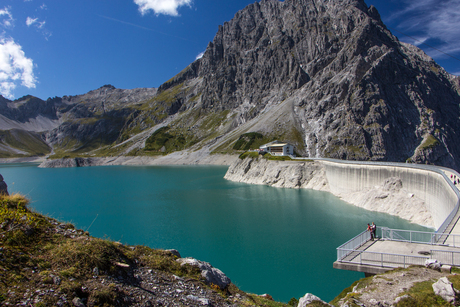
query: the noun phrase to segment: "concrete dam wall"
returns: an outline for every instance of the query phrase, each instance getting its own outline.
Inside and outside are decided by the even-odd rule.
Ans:
[[[362,191],[380,185],[386,178],[396,177],[400,178],[405,189],[424,201],[426,208],[431,214],[436,229],[441,231],[445,230],[440,228],[456,207],[460,197],[458,190],[440,168],[420,165],[421,166],[391,163],[384,164],[355,162],[350,162],[327,160],[320,160],[326,170],[326,176],[331,192],[336,195]]]
[[[445,231],[444,221],[456,213],[457,205],[460,195],[458,190],[444,172],[460,175],[452,170],[432,166],[397,163],[360,162],[327,159],[315,159],[315,161],[271,161],[263,158],[255,159],[248,158],[243,160],[237,159],[229,168],[224,178],[232,181],[267,185],[286,188],[302,188],[320,190],[330,192],[347,202],[371,211],[377,211],[395,215],[421,225],[434,228],[440,231]]]

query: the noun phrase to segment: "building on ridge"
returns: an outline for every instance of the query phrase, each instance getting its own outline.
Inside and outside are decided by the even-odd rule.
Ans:
[[[283,156],[293,156],[294,154],[294,146],[291,144],[285,142],[281,142],[276,140],[275,141],[265,144],[259,147],[259,152],[264,152],[272,154],[270,155]]]

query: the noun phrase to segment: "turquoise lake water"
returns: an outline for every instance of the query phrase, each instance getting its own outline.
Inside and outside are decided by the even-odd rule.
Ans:
[[[9,192],[19,192],[30,197],[32,208],[62,221],[74,223],[80,229],[88,230],[93,236],[115,240],[131,245],[140,244],[163,249],[176,248],[183,257],[193,257],[210,263],[224,272],[243,291],[259,294],[269,293],[277,300],[287,302],[292,297],[298,298],[309,292],[329,301],[356,280],[365,276],[361,273],[333,269],[332,265],[337,256],[336,248],[365,229],[368,223],[374,221],[377,225],[401,229],[426,230],[422,227],[389,215],[368,211],[348,204],[329,193],[309,190],[285,189],[231,182],[223,179],[227,167],[215,166],[203,166],[139,167],[117,166],[52,169],[41,169],[35,164],[0,164],[0,172],[8,186]]]

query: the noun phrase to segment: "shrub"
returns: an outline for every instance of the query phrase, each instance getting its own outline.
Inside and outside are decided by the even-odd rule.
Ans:
[[[239,157],[240,159],[244,160],[244,159],[249,157],[250,158],[257,158],[259,157],[259,153],[257,152],[244,152],[246,153],[242,153]]]
[[[249,150],[255,144],[257,140],[261,140],[263,139],[263,135],[259,133],[253,132],[249,132],[251,133],[242,134],[234,145],[233,148],[235,150]]]

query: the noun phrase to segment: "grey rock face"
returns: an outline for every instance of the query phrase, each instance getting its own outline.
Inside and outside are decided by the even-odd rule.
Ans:
[[[119,144],[144,132],[158,124],[167,125],[178,130],[178,135],[188,134],[197,148],[214,140],[213,149],[223,146],[230,149],[238,137],[245,132],[260,132],[268,138],[280,138],[294,144],[298,153],[311,157],[327,157],[343,159],[425,163],[437,164],[459,170],[460,146],[457,140],[457,131],[460,126],[460,79],[449,74],[418,48],[398,41],[384,25],[376,9],[367,6],[363,0],[330,1],[326,0],[261,0],[236,13],[234,18],[220,26],[201,59],[196,60],[176,76],[156,89],[121,90],[108,85],[83,95],[50,99],[32,104],[33,97],[27,97],[13,102],[0,98],[0,115],[13,120],[16,126],[33,119],[47,129],[47,142],[58,148],[81,152]],[[138,148],[142,148],[148,135],[141,135]]]
[[[271,186],[289,188],[308,188],[328,191],[329,189],[325,174],[325,169],[319,162],[306,162],[302,163],[296,162],[290,162],[272,161],[264,159],[254,159],[248,158],[243,160],[239,159],[231,164],[224,177],[225,179],[238,182],[269,185]]]
[[[64,158],[62,159],[45,160],[41,165],[40,163],[39,167],[46,168],[57,168],[76,167],[95,166],[100,165],[102,164],[102,160],[97,158]]]
[[[178,80],[198,78],[201,83],[196,91],[202,93],[200,107],[208,112],[228,109],[236,111],[233,127],[238,127],[262,114],[278,104],[291,104],[291,113],[278,122],[274,113],[271,119],[266,119],[265,128],[255,129],[261,132],[278,132],[277,127],[285,125],[279,133],[293,128],[301,134],[302,141],[287,132],[288,141],[296,143],[298,152],[314,157],[328,157],[357,160],[382,160],[402,162],[408,160],[419,163],[433,163],[455,168],[460,167],[455,163],[460,157],[460,147],[455,140],[455,131],[460,123],[458,80],[446,72],[418,48],[402,43],[388,31],[374,7],[368,7],[362,0],[331,1],[317,0],[294,0],[290,1],[263,1],[252,4],[236,14],[234,18],[220,27],[214,39],[209,45],[203,57],[190,68],[186,77],[183,73]]]
[[[0,173],[0,194],[10,195],[8,194],[7,185],[3,179],[3,177]]]

